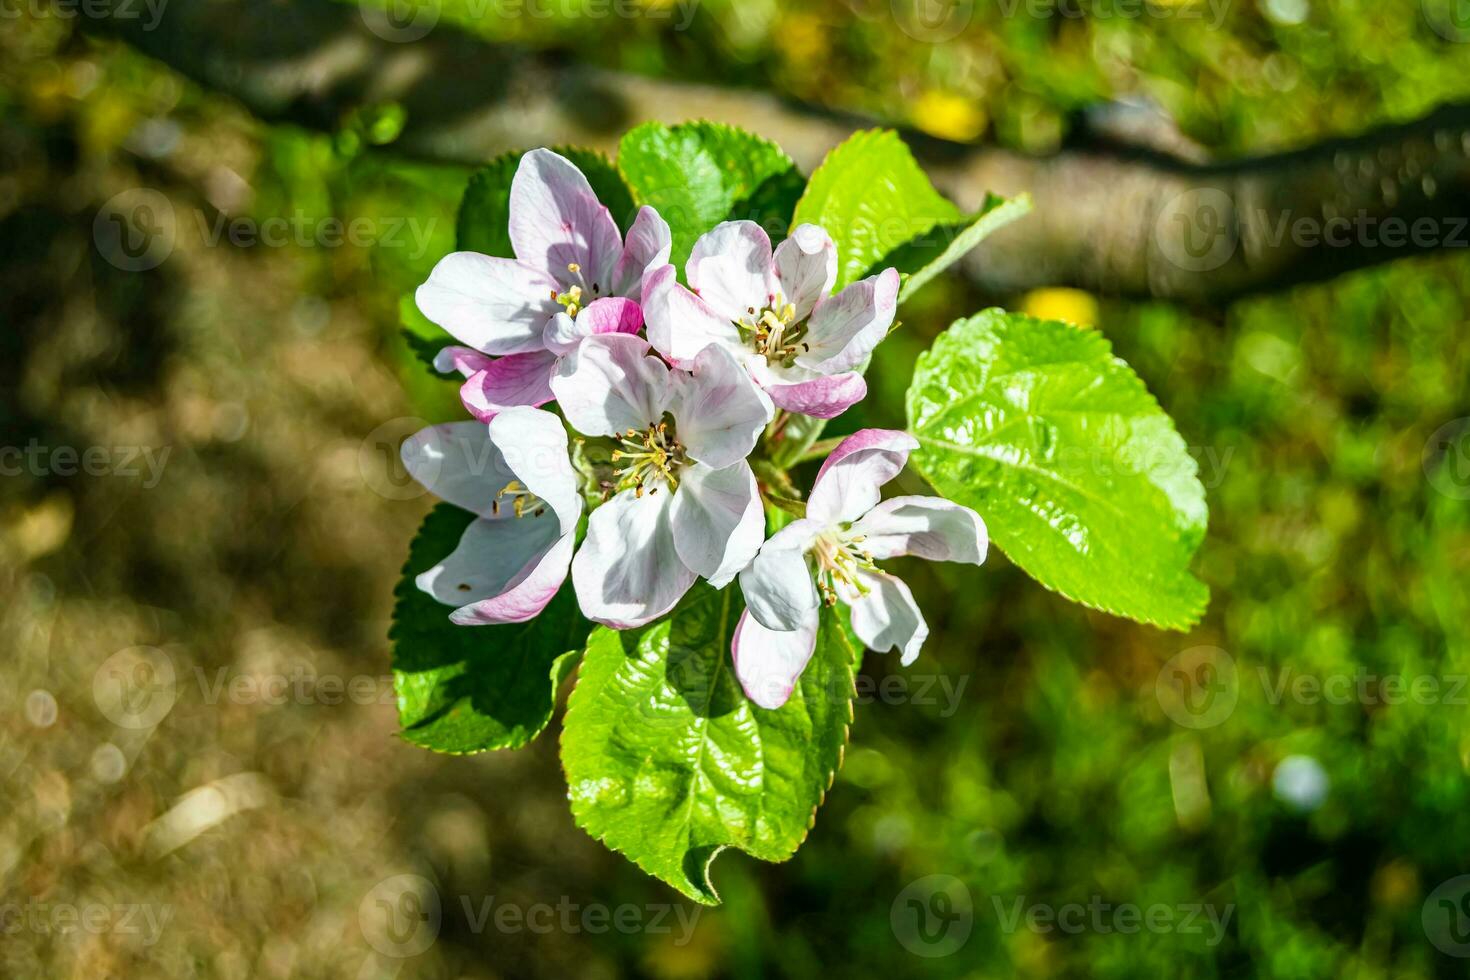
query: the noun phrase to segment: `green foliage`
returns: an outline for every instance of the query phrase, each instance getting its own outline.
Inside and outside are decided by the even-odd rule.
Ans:
[[[859,131],[830,152],[811,177],[794,213],[793,223],[813,223],[826,229],[837,245],[839,261],[836,287],[840,288],[880,270],[880,261],[906,244],[922,239],[938,226],[960,223],[965,217],[959,208],[938,193],[897,134],[888,130]]]
[[[1205,531],[1207,510],[1195,463],[1172,423],[1131,368],[1114,356],[1106,339],[1097,331],[990,310],[952,325],[920,359],[908,397],[910,427],[921,443],[914,462],[942,494],[976,509],[985,518],[993,540],[1019,565],[1046,586],[1086,605],[1164,627],[1185,629],[1197,622],[1208,600],[1208,590],[1187,569]]]
[[[817,648],[788,703],[772,712],[748,702],[733,674],[729,645],[744,605],[735,587],[718,591],[700,583],[671,616],[637,631],[596,630],[591,637],[565,719],[561,750],[574,817],[585,830],[699,903],[717,904],[719,899],[708,872],[719,851],[733,846],[763,860],[780,861],[790,858],[805,838],[842,758],[852,714],[856,644],[833,610],[824,612]]]
[[[878,269],[893,266],[906,277],[899,293],[899,305],[904,304],[915,292],[958,261],[996,230],[1028,214],[1031,209],[1030,196],[1024,194],[1011,200],[989,194],[982,209],[961,222],[936,226],[928,232],[901,246],[878,263]]]
[[[802,187],[801,176],[788,156],[773,143],[728,125],[702,121],[669,126],[649,122],[628,132],[620,143],[618,166],[631,189],[636,204],[654,206],[671,227],[673,245],[670,260],[681,270],[697,237],[724,220],[747,219],[760,223],[775,238],[784,237]]]
[[[416,745],[439,752],[461,754],[524,746],[543,730],[550,719],[561,682],[570,671],[591,626],[580,614],[569,582],[540,615],[527,623],[472,627],[455,625],[448,620],[450,609],[417,588],[413,578],[450,554],[474,515],[447,504],[440,504],[428,515],[414,541],[399,584],[390,636],[393,646],[393,665],[402,737]]]
[[[501,155],[476,172],[471,178],[464,192],[456,222],[457,248],[500,257],[514,257],[508,233],[510,187],[524,150]],[[621,229],[626,232],[636,212],[631,196],[616,167],[600,152],[573,147],[554,147],[554,151],[566,157],[582,171],[601,203],[607,207]]]

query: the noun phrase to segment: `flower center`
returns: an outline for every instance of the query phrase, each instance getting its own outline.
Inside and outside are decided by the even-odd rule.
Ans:
[[[592,283],[588,289],[581,275],[581,266],[574,262],[567,265],[567,270],[571,277],[571,282],[562,293],[551,290],[551,299],[557,304],[565,308],[567,315],[575,318],[579,311],[591,302],[601,296],[599,283]],[[591,293],[590,299],[584,294]]]
[[[868,590],[858,578],[859,570],[876,570],[872,556],[861,547],[866,536],[852,533],[844,528],[834,527],[818,535],[809,550],[816,563],[815,582],[827,605],[835,604],[840,590],[846,596],[867,595]]]
[[[677,488],[677,473],[687,461],[684,448],[678,441],[673,426],[666,420],[650,426],[645,430],[630,429],[619,435],[621,448],[612,452],[611,456],[618,476],[617,491],[635,488],[640,498],[646,489],[651,493],[656,493],[660,482],[667,483],[671,491]]]
[[[798,355],[809,350],[809,345],[804,342],[807,331],[806,321],[797,323],[795,306],[784,301],[783,295],[777,292],[769,306],[758,310],[754,307],[748,307],[746,316],[734,322],[756,353],[764,356],[771,366],[791,367]]]
[[[519,480],[512,480],[498,493],[492,503],[492,514],[499,515],[502,498],[509,498],[516,518],[521,518],[527,516],[538,517],[545,513],[546,505],[544,501],[526,488]]]

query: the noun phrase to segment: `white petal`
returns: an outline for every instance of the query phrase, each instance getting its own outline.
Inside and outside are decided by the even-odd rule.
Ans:
[[[560,362],[551,382],[551,387],[566,418],[577,431],[589,436],[608,436],[634,429],[644,429],[660,421],[672,398],[674,385],[668,368],[643,339],[628,334],[612,333],[588,337]]]
[[[858,368],[887,334],[896,314],[899,274],[891,268],[878,275],[852,284],[837,294],[818,303],[809,320],[806,338],[808,350],[795,358],[798,364],[825,373],[838,373]]]
[[[627,236],[623,255],[615,271],[613,287],[616,295],[637,301],[641,299],[643,277],[648,271],[667,264],[671,250],[671,232],[668,224],[653,207],[645,206],[640,208]]]
[[[681,379],[678,398],[673,408],[679,439],[692,459],[716,469],[722,469],[750,455],[762,431],[774,415],[774,408],[769,398],[755,383],[741,364],[724,348],[712,345],[699,352],[694,361],[691,375]]]
[[[686,274],[690,287],[726,321],[750,316],[750,309],[758,311],[770,305],[778,288],[769,237],[758,223],[747,220],[723,222],[703,235],[695,242],[686,266]]]
[[[754,475],[744,460],[718,471],[699,463],[684,470],[674,500],[672,518],[676,548],[682,562],[718,588],[724,587],[756,556],[764,538],[764,514]]]
[[[812,541],[824,529],[821,523],[807,519],[800,519],[786,526],[768,540],[752,562],[740,575],[740,584],[748,609],[767,628],[782,631],[797,630],[818,607],[819,597],[804,554]]]
[[[559,308],[551,297],[558,284],[536,270],[512,260],[469,252],[455,252],[444,257],[433,269],[427,281],[418,288],[415,297],[419,310],[429,319],[469,346],[488,354],[502,355],[542,350],[542,334],[548,320]]]
[[[433,363],[434,369],[441,374],[458,373],[467,378],[490,367],[495,362],[492,358],[471,348],[460,346],[448,346],[441,349],[435,356]]]
[[[400,456],[409,474],[427,489],[443,500],[487,518],[494,516],[494,503],[499,492],[514,476],[502,455],[491,443],[487,426],[478,422],[459,422],[429,426],[405,440],[400,449]]]
[[[502,412],[489,424],[489,437],[518,481],[553,508],[563,535],[574,531],[582,509],[582,499],[577,487],[577,479],[569,458],[567,433],[561,420],[548,411],[518,406]]]
[[[586,537],[572,562],[572,578],[582,611],[590,619],[620,630],[644,625],[671,610],[698,578],[677,556],[671,525],[672,497],[665,488],[639,497],[631,490],[620,493],[591,513]]]
[[[732,656],[736,675],[748,697],[761,707],[774,710],[780,707],[788,700],[797,680],[812,656],[815,648],[819,617],[815,609],[798,630],[778,631],[767,629],[746,610],[740,618],[732,640]]]
[[[797,322],[809,316],[818,302],[828,296],[836,280],[838,256],[835,244],[823,228],[812,224],[802,224],[793,229],[789,237],[776,248],[774,255],[775,272],[786,300],[795,306]]]
[[[853,630],[868,648],[880,653],[893,649],[901,650],[901,663],[906,666],[915,660],[928,633],[928,627],[906,584],[888,573],[859,571],[859,579],[869,593],[851,603]]]
[[[498,594],[456,609],[449,617],[452,622],[461,625],[481,625],[524,622],[537,616],[554,597],[566,579],[575,544],[575,535],[568,533],[559,538],[554,545],[537,559],[527,564],[505,589]]]
[[[876,505],[880,498],[880,488],[902,470],[910,453],[919,443],[908,433],[894,430],[864,429],[848,437],[835,448],[820,468],[807,503],[807,516],[831,525],[856,520]]]
[[[711,344],[717,344],[738,355],[748,349],[732,321],[718,314],[702,300],[676,281],[674,266],[664,265],[649,272],[644,281],[642,304],[649,342],[662,354],[679,367],[688,369],[701,351]]]
[[[437,565],[416,577],[416,586],[442,603],[462,607],[502,595],[528,576],[561,537],[556,519],[549,513],[540,517],[500,520],[475,519],[466,528],[455,551]]]
[[[512,182],[509,200],[509,235],[516,257],[523,263],[547,274],[564,285],[583,284],[585,296],[590,302],[594,283],[605,296],[611,289],[613,272],[622,255],[622,239],[611,213],[598,200],[585,176],[572,162],[548,149],[535,149],[524,154]]]
[[[881,502],[854,524],[851,530],[866,537],[861,547],[877,560],[908,554],[930,560],[982,564],[989,544],[984,521],[971,509],[939,497],[927,496],[900,496]]]

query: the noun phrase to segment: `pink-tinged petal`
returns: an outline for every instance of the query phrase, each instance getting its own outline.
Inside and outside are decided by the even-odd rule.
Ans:
[[[560,356],[568,355],[584,338],[598,334],[619,333],[636,334],[643,326],[643,312],[636,302],[622,297],[606,297],[593,302],[578,313],[575,321],[565,313],[557,314],[545,329],[544,340],[547,349]]]
[[[838,256],[835,244],[823,228],[812,224],[802,224],[793,229],[789,237],[776,248],[774,255],[775,272],[786,301],[794,305],[798,322],[808,317],[818,302],[829,295],[836,281]]]
[[[502,412],[488,426],[490,439],[515,477],[524,487],[551,507],[557,518],[561,534],[572,534],[582,511],[583,502],[569,457],[567,432],[561,420],[551,412],[527,407],[515,407]]]
[[[732,655],[736,676],[747,696],[760,707],[773,710],[779,708],[789,699],[797,680],[814,653],[819,619],[816,611],[795,631],[778,631],[767,629],[747,611],[742,613],[732,640]]]
[[[915,660],[928,633],[928,627],[908,587],[899,579],[885,572],[859,572],[859,581],[868,592],[851,603],[853,631],[868,648],[881,653],[895,648],[901,652],[901,662],[905,667]]]
[[[740,573],[740,584],[748,609],[763,626],[776,631],[795,631],[816,612],[820,600],[804,554],[824,528],[820,522],[800,518],[783,528],[767,541],[750,565]]]
[[[809,320],[806,338],[807,350],[795,358],[798,365],[827,374],[851,370],[862,364],[888,332],[896,314],[899,274],[891,267],[880,274],[850,285],[837,294],[818,303]]]
[[[640,209],[628,233],[623,254],[614,273],[614,290],[616,295],[637,301],[641,299],[643,278],[647,272],[668,263],[671,250],[671,232],[667,222],[651,207],[645,206]]]
[[[635,628],[652,621],[672,609],[698,578],[679,558],[674,543],[671,518],[673,498],[665,487],[639,496],[632,490],[623,491],[593,511],[588,521],[587,536],[572,562],[572,577],[582,612],[590,619],[616,629]]]
[[[771,304],[778,289],[769,237],[760,225],[750,220],[721,222],[695,242],[686,266],[686,275],[690,286],[718,315],[727,320],[750,319],[752,309],[758,312]]]
[[[509,203],[509,235],[516,257],[523,263],[546,274],[565,286],[583,285],[584,299],[591,301],[595,284],[601,296],[612,291],[613,273],[623,251],[621,235],[610,212],[598,200],[585,176],[571,161],[545,148],[528,151],[522,158],[512,182]]]
[[[678,367],[688,369],[701,351],[711,344],[719,345],[738,355],[746,351],[747,347],[732,321],[718,314],[702,300],[677,282],[673,265],[664,265],[649,272],[643,283],[642,307],[647,326],[648,341],[662,354]]]
[[[973,510],[940,497],[924,496],[900,496],[881,502],[854,524],[851,530],[864,536],[863,549],[876,559],[910,555],[930,560],[982,564],[988,550],[988,534],[983,520]]]
[[[460,389],[461,399],[467,410],[480,421],[489,422],[506,409],[517,406],[537,407],[554,399],[550,386],[550,378],[556,365],[556,355],[546,350],[502,357],[491,361],[487,367],[470,375]]]
[[[567,576],[575,545],[575,536],[569,533],[563,536],[538,560],[527,566],[517,580],[498,595],[461,607],[450,614],[450,620],[459,625],[484,625],[525,622],[537,616],[556,595]]]
[[[674,386],[669,369],[642,338],[616,332],[588,337],[560,361],[550,385],[566,418],[577,431],[590,436],[610,436],[632,429],[642,430],[661,421],[672,397]]]
[[[513,260],[468,252],[454,252],[442,258],[414,296],[423,315],[469,346],[487,354],[506,355],[541,350],[544,326],[558,308],[552,297],[558,284],[540,272]]]
[[[587,320],[587,335],[617,333],[636,334],[643,326],[643,313],[639,304],[631,299],[609,297],[595,301],[580,312],[577,321]]]
[[[844,439],[825,460],[817,475],[807,506],[808,517],[830,524],[854,521],[874,507],[881,499],[880,488],[898,474],[906,464],[910,452],[918,446],[917,440],[906,432],[880,429],[864,429]]]
[[[749,465],[743,460],[720,471],[698,464],[683,470],[674,500],[672,516],[675,545],[681,562],[718,588],[724,588],[755,556],[764,540],[765,518],[754,475]]]
[[[716,469],[722,469],[749,457],[762,431],[775,414],[770,399],[755,383],[741,364],[725,349],[711,344],[695,357],[691,375],[681,379],[678,399],[673,408],[679,438],[690,458]]]
[[[400,448],[400,456],[407,471],[420,484],[443,500],[487,518],[496,516],[495,502],[499,492],[514,476],[505,459],[491,442],[487,425],[467,421],[429,426],[405,440]]]
[[[438,564],[416,577],[417,587],[443,603],[457,607],[474,605],[503,596],[533,576],[542,560],[561,540],[556,519],[549,513],[540,517],[500,520],[475,519],[465,530],[455,551]]]
[[[844,373],[792,384],[767,385],[765,390],[777,407],[793,412],[817,418],[828,419],[835,417],[866,396],[867,386],[862,376],[856,373]]]
[[[442,349],[435,355],[433,365],[435,370],[442,374],[458,373],[467,378],[480,371],[487,369],[493,362],[492,358],[468,347],[458,346],[450,346]]]

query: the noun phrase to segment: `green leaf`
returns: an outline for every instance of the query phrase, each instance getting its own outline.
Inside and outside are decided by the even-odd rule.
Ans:
[[[760,223],[774,237],[782,237],[791,224],[791,214],[804,184],[791,159],[773,143],[736,128],[701,120],[669,127],[652,121],[626,133],[620,144],[618,165],[638,205],[652,205],[670,225],[673,245],[670,260],[681,272],[696,238],[724,220],[749,219]]]
[[[951,326],[919,360],[907,400],[910,429],[920,442],[914,463],[943,495],[975,509],[986,521],[993,541],[1016,563],[1044,585],[1085,605],[1167,628],[1186,629],[1197,621],[1208,601],[1208,588],[1189,573],[1188,565],[1204,534],[1208,513],[1195,462],[1173,424],[1131,368],[1115,355],[1100,332],[990,309]]]
[[[906,277],[897,300],[901,306],[919,289],[959,260],[997,229],[1029,213],[1032,205],[1028,194],[1009,199],[988,195],[984,207],[963,222],[937,225],[925,233],[903,245],[880,261],[871,271],[876,272],[891,265]]]
[[[448,620],[450,609],[418,589],[413,578],[450,554],[474,515],[442,503],[428,515],[412,545],[409,558],[395,592],[396,602],[390,636],[402,738],[414,744],[439,752],[460,754],[524,746],[544,729],[551,716],[560,684],[571,670],[591,625],[580,614],[569,582],[539,616],[526,623],[491,626],[457,626]]]
[[[456,227],[458,249],[502,257],[514,257],[508,233],[510,187],[524,150],[501,155],[471,176],[461,201]],[[558,147],[554,150],[572,161],[585,175],[602,204],[606,206],[625,233],[636,212],[630,193],[616,167],[600,152],[573,147]]]
[[[838,248],[838,290],[876,270],[880,261],[903,245],[926,235],[938,225],[953,225],[966,220],[959,208],[939,194],[896,133],[885,130],[860,131],[832,150],[811,177],[794,213],[793,224],[810,223],[820,225],[831,235]]]
[[[787,703],[773,712],[747,701],[733,673],[729,643],[743,608],[738,588],[716,591],[701,582],[669,617],[640,630],[616,631],[598,628],[590,639],[564,721],[561,751],[577,825],[692,899],[709,905],[720,902],[708,872],[719,851],[733,846],[765,861],[790,858],[805,838],[840,762],[852,716],[856,643],[833,610],[824,610],[816,651]]]

